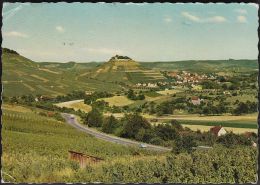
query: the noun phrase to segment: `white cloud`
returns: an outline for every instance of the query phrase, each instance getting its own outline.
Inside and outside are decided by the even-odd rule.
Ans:
[[[247,21],[247,20],[245,16],[239,15],[241,16],[237,16],[237,22],[242,23],[246,23]]]
[[[186,12],[182,12],[181,14],[186,18],[191,21],[199,23],[220,23],[225,22],[227,21],[225,17],[221,16],[216,16],[205,18],[201,18],[197,16],[190,14],[192,13]]]
[[[163,21],[167,23],[172,22],[172,18],[168,17],[166,17],[162,20],[165,20]]]
[[[247,14],[247,10],[243,9],[235,9],[234,11],[241,14]]]
[[[55,28],[58,32],[62,33],[66,31],[65,30],[62,26],[56,26],[56,28]]]
[[[225,17],[221,16],[213,16],[215,17],[211,17],[207,19],[206,18],[204,22],[216,23],[220,23],[225,22],[227,21]]]
[[[118,49],[104,48],[85,48],[83,49],[90,53],[101,54],[106,54],[111,55],[122,54],[123,52],[123,51]]]
[[[28,38],[29,36],[27,34],[15,31],[11,31],[9,32],[4,32],[3,35],[7,37],[13,37]]]
[[[201,19],[198,17],[193,15],[188,12],[182,12],[181,14],[188,19],[194,22],[201,22]]]

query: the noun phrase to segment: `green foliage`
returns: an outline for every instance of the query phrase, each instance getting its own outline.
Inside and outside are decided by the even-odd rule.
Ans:
[[[218,84],[216,82],[210,81],[203,81],[202,83],[201,81],[202,88],[205,89],[216,89],[220,88]]]
[[[144,94],[143,94],[140,92],[137,96],[135,93],[132,89],[129,89],[128,93],[127,91],[127,98],[133,100],[144,100],[145,98]]]
[[[56,102],[73,101],[72,100],[84,99],[86,95],[85,93],[86,92],[81,90],[75,91],[75,90],[65,95],[58,95],[55,99]]]
[[[15,51],[8,48],[2,48],[2,52],[4,53],[8,53],[12,54],[19,55],[19,53]]]
[[[110,93],[103,91],[105,92],[94,92],[94,93],[90,95],[86,95],[84,99],[84,103],[87,104],[92,105],[90,104],[94,103],[97,99],[102,98],[112,97],[114,95]]]
[[[174,124],[160,124],[158,125],[154,128],[157,136],[164,140],[164,141],[173,140],[177,139],[179,136],[179,131],[172,125]]]
[[[132,138],[136,139],[136,136],[139,130],[143,128],[144,129],[151,129],[151,125],[150,124],[147,120],[137,113],[133,113],[135,114],[130,114],[126,115],[123,121],[124,123],[122,132],[121,136],[123,137]]]
[[[118,126],[119,124],[118,120],[112,115],[109,117],[104,119],[102,126],[102,131],[106,133],[113,133]]]
[[[252,145],[252,141],[244,136],[242,135],[238,135],[231,132],[221,136],[216,140],[217,142],[222,144],[227,147],[234,147],[236,145],[245,145],[250,146]]]
[[[238,106],[234,109],[233,113],[236,115],[246,114],[256,112],[257,110],[257,104],[256,102],[252,102],[248,101],[246,103],[242,102],[239,102]]]
[[[92,109],[87,115],[85,118],[84,123],[85,124],[89,126],[90,127],[98,127],[102,126],[103,120],[103,116],[101,112],[97,109]]]
[[[181,137],[177,137],[175,141],[175,147],[174,145],[173,152],[174,152],[178,154],[184,152],[186,152],[191,153],[192,149],[197,146],[197,144],[195,140],[195,137],[192,135],[185,135]]]

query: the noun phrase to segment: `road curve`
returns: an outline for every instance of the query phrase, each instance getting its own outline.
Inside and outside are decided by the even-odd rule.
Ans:
[[[132,146],[139,147],[141,143],[139,142],[114,136],[109,135],[102,132],[97,131],[90,128],[81,124],[78,122],[76,117],[72,114],[65,113],[61,113],[62,116],[68,124],[74,127],[79,130],[91,135],[95,136],[97,138],[107,141],[119,144],[128,146]],[[144,149],[153,150],[162,152],[171,151],[171,148],[167,148],[165,147],[147,144],[146,145],[147,147],[142,149]],[[73,117],[74,116],[73,120],[71,117]]]

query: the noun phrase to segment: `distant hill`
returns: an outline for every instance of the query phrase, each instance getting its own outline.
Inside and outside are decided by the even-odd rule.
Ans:
[[[230,71],[240,72],[247,71],[257,71],[258,69],[258,64],[257,60],[235,60],[231,59],[229,60],[192,60],[186,61],[166,62],[143,62],[140,64],[144,67],[149,67],[154,69],[165,70],[183,70],[201,72],[209,72]]]
[[[116,56],[112,57],[109,61],[104,63],[91,71],[90,73],[86,73],[86,76],[89,76],[93,78],[105,81],[112,82],[123,82],[127,84],[132,84],[140,82],[154,82],[159,80],[163,80],[165,79],[163,75],[157,70],[153,70],[149,69],[149,66],[145,67],[144,67],[134,60],[129,57],[116,55]]]
[[[2,54],[2,62],[3,66],[2,75],[3,91],[3,95],[8,96],[14,96],[19,95],[30,94],[59,95],[68,93],[74,90],[103,90],[116,91],[123,88],[116,84],[103,82],[99,80],[93,79],[81,79],[80,76],[90,69],[94,68],[99,64],[95,63],[84,63],[84,64],[72,62],[66,63],[50,63],[46,62],[42,63],[38,63],[31,60],[20,55],[15,51],[4,48]]]
[[[114,91],[115,92],[125,88],[125,85],[132,85],[141,82],[153,82],[166,80],[159,70],[183,70],[201,72],[208,72],[231,71],[237,72],[254,71],[258,71],[258,64],[256,60],[237,60],[191,61],[165,62],[137,62],[129,57],[116,55],[106,62],[102,63],[95,62],[85,63],[69,62],[65,63],[49,62],[35,62],[23,56],[11,49],[3,48],[2,57],[3,70],[2,75],[3,91],[3,95],[10,96],[29,94],[57,95],[69,93],[74,90]]]

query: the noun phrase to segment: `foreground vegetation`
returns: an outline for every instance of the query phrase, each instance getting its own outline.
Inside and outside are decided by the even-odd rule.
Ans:
[[[212,149],[204,150],[195,150],[188,153],[185,151],[180,151],[179,153],[159,154],[136,148],[130,148],[105,142],[84,134],[65,124],[61,121],[57,121],[52,118],[41,116],[36,112],[34,113],[27,108],[21,109],[19,106],[17,112],[13,106],[13,111],[4,109],[2,134],[3,142],[2,169],[4,173],[3,177],[5,181],[16,182],[74,182],[101,182],[110,183],[121,182],[125,183],[129,182],[136,183],[144,182],[149,183],[164,183],[168,182],[187,183],[243,183],[256,181],[257,157],[256,149],[249,146],[237,145],[227,148],[216,143]],[[76,162],[68,160],[68,150],[73,150],[104,158],[104,162],[81,169]],[[21,113],[20,110],[26,111]]]

